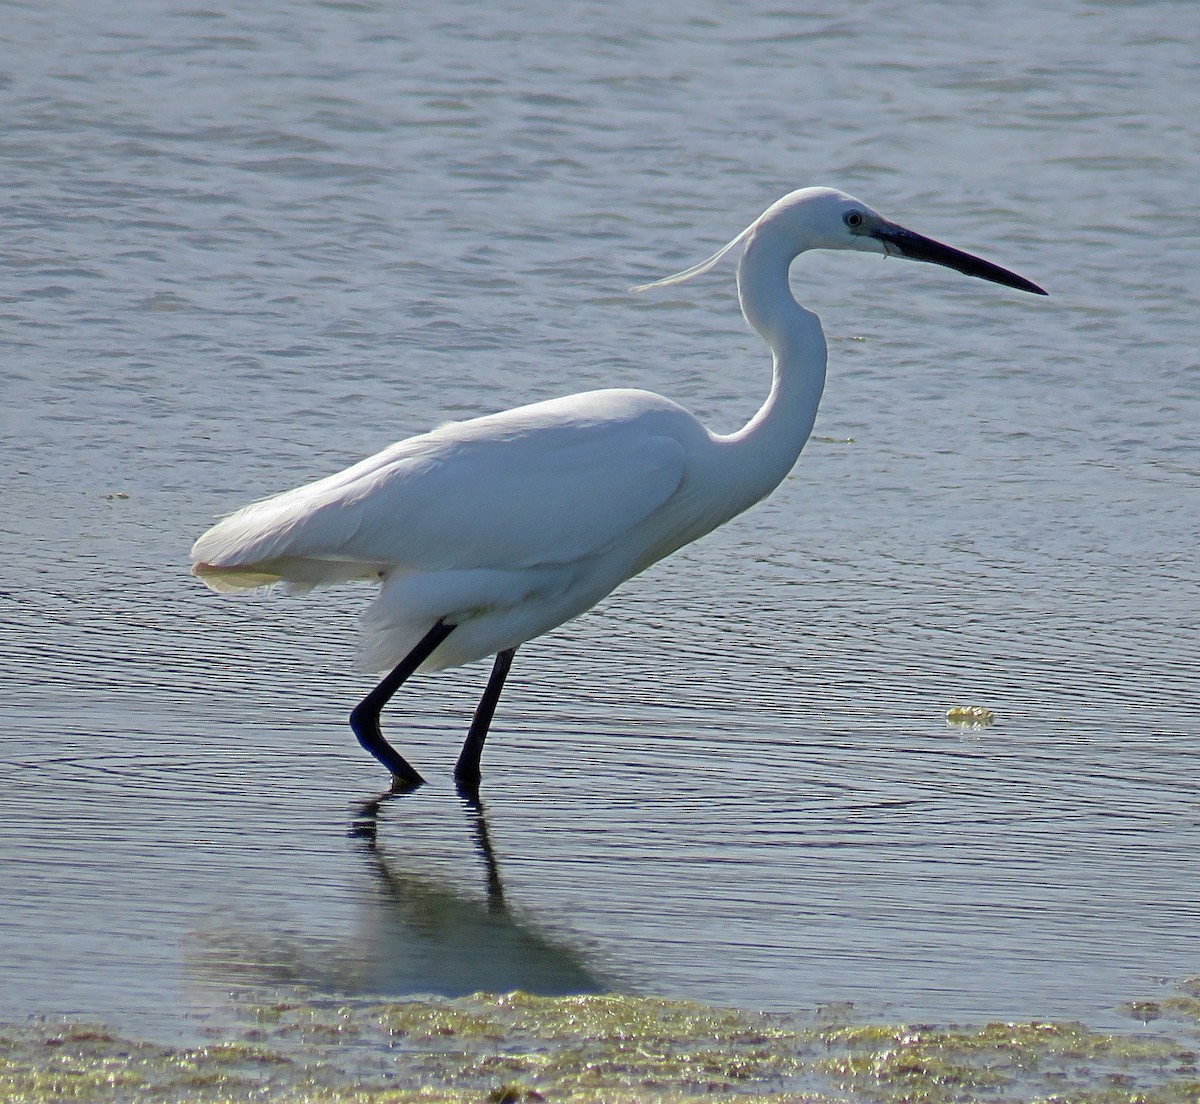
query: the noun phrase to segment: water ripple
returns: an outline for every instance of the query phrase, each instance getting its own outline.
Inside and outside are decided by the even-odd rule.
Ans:
[[[0,485],[0,658],[6,707],[0,752],[1,963],[8,964],[7,1013],[74,1010],[148,1020],[256,979],[362,993],[486,985],[633,990],[784,1009],[843,999],[908,1018],[1084,1016],[1097,1021],[1165,976],[1195,973],[1198,690],[1196,283],[1200,257],[1188,187],[1200,165],[1190,113],[1194,36],[1131,5],[976,7],[875,0],[836,15],[763,7],[580,4],[565,23],[557,9],[355,3],[176,10],[141,0],[57,17],[34,6],[11,8],[1,145],[8,171],[0,284]],[[390,712],[387,729],[434,783],[363,817],[380,772],[355,744],[344,719],[370,680],[351,672],[353,621],[368,596],[348,587],[306,601],[268,594],[222,603],[186,576],[186,547],[214,516],[445,420],[616,381],[663,390],[727,431],[762,401],[769,366],[736,311],[729,273],[654,299],[624,289],[702,258],[787,187],[841,183],[917,228],[1026,270],[1054,293],[1035,306],[942,273],[839,256],[804,258],[794,286],[826,318],[832,370],[814,441],[771,501],[520,654],[488,748],[485,814],[463,806],[445,780],[486,672],[474,668],[416,682]],[[995,711],[989,729],[949,728],[945,710],[968,703]],[[474,973],[468,948],[488,939],[497,973]]]

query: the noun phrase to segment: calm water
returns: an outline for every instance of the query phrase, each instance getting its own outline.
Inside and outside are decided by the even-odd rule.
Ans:
[[[1103,1024],[1118,1003],[1200,970],[1200,730],[1196,303],[1200,290],[1195,6],[1181,3],[886,2],[798,5],[699,3],[522,4],[259,3],[240,13],[135,0],[125,6],[2,4],[0,371],[0,701],[0,1016],[75,1010],[143,1024],[257,983],[300,982],[335,994],[610,989],[786,1009],[850,1000],[870,1013],[901,1017],[1079,1016]],[[796,267],[797,294],[825,317],[832,367],[814,441],[769,503],[631,584],[593,614],[522,650],[485,759],[484,815],[460,803],[447,778],[486,667],[420,679],[395,705],[386,731],[433,783],[413,796],[361,810],[385,781],[344,724],[370,679],[352,671],[354,619],[368,591],[220,600],[186,574],[189,542],[221,512],[324,473],[438,421],[613,382],[660,389],[725,431],[744,422],[766,393],[767,355],[738,316],[729,269],[686,288],[632,299],[623,289],[703,258],[787,189],[816,182],[841,186],[915,228],[1010,266],[1052,290],[1042,301],[935,269],[859,256],[809,256]],[[998,724],[968,733],[945,725],[945,710],[967,702],[993,708]]]

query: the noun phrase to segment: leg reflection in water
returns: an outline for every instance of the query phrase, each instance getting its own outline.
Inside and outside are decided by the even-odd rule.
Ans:
[[[459,793],[460,801],[467,812],[476,852],[484,864],[488,906],[494,911],[503,911],[505,907],[503,886],[490,839],[483,803],[477,793],[467,792],[460,788]],[[409,795],[403,792],[389,791],[357,804],[348,835],[362,841],[365,851],[371,854],[377,864],[376,874],[387,881],[395,881],[395,876],[378,850],[378,819],[384,803]]]
[[[477,869],[465,874],[462,818],[438,825],[439,837],[434,848],[414,841],[427,839],[434,812],[427,799],[436,796],[427,789],[417,794],[384,794],[356,806],[350,832],[372,873],[372,887],[362,906],[363,991],[389,995],[433,993],[450,996],[519,990],[546,996],[608,991],[575,949],[541,931],[525,909],[516,916],[509,907],[483,804],[476,795],[460,794],[455,807],[466,813],[470,849],[482,866],[482,883]],[[419,810],[421,820],[407,833],[404,823],[408,809]],[[422,849],[405,856],[404,844]]]

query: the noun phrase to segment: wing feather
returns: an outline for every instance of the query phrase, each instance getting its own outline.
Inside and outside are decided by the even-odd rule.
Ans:
[[[402,442],[338,474],[250,506],[212,527],[193,547],[198,573],[235,574],[260,569],[252,578],[289,577],[288,564],[329,564],[331,569],[318,579],[307,579],[299,566],[295,573],[301,584],[353,577],[364,569],[442,570],[464,568],[514,568],[573,562],[598,552],[669,501],[685,476],[687,435],[700,428],[690,414],[664,399],[645,392],[613,391],[578,395],[448,426]]]

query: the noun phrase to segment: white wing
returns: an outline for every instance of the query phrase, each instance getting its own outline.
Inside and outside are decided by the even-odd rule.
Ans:
[[[445,427],[401,442],[336,475],[249,506],[212,527],[191,550],[199,573],[220,589],[239,589],[284,577],[305,585],[396,568],[420,571],[489,567],[515,569],[537,565],[570,563],[597,552],[666,503],[683,480],[688,439],[705,430],[682,408],[648,392],[611,390],[575,395]],[[220,585],[220,575],[229,575],[229,585]]]

